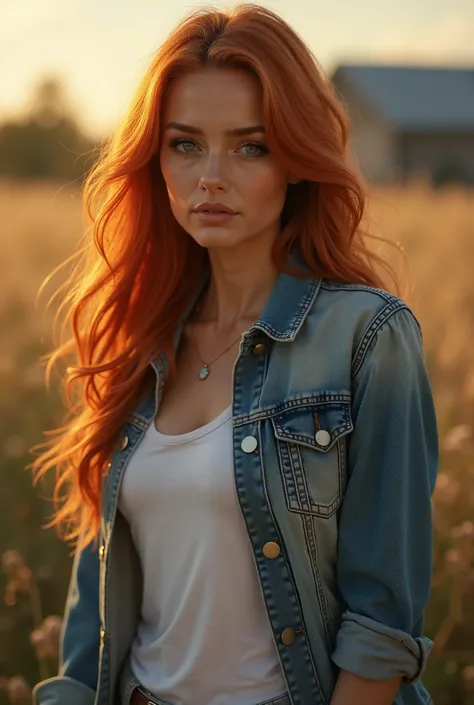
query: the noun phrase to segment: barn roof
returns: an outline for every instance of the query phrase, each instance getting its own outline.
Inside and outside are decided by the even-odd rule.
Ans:
[[[474,131],[474,68],[448,68],[370,65],[355,65],[340,65],[332,76],[332,80],[343,97],[345,85],[354,88],[387,119],[403,130],[451,130]]]

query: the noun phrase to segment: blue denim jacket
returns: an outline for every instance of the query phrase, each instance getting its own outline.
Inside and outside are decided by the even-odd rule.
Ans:
[[[236,489],[254,555],[255,567],[292,705],[329,705],[340,668],[370,679],[404,678],[394,703],[404,705],[433,703],[420,680],[432,643],[422,635],[424,610],[430,593],[432,562],[431,496],[437,472],[438,440],[433,398],[424,362],[420,326],[405,302],[382,290],[325,279],[298,279],[283,272],[278,279],[263,314],[242,337],[233,377],[233,454]],[[142,587],[140,562],[126,521],[117,509],[119,487],[128,463],[157,412],[168,370],[165,355],[158,355],[150,362],[156,374],[156,386],[139,402],[123,428],[104,476],[100,540],[96,551],[91,544],[76,554],[65,612],[59,676],[38,684],[33,692],[35,705],[115,705],[119,671],[133,640],[140,614]],[[277,542],[281,552],[264,550],[269,542]],[[182,320],[174,337],[178,346],[182,328]]]

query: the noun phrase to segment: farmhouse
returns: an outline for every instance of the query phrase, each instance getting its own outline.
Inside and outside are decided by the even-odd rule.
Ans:
[[[332,76],[332,81],[346,106],[352,123],[352,151],[365,177],[374,183],[404,183],[414,175],[425,174],[434,186],[449,182],[474,183],[474,68],[464,68],[367,65],[348,65],[339,65]]]

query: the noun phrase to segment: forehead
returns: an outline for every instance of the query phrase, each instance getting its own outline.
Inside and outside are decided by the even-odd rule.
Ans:
[[[263,110],[261,88],[258,78],[243,70],[209,67],[185,73],[173,79],[164,101],[163,110],[164,121],[178,121],[199,127],[226,124],[237,127],[256,122],[263,122]]]

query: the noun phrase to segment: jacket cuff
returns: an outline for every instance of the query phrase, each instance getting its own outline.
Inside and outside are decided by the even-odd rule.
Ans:
[[[405,683],[412,683],[420,678],[425,668],[432,645],[432,641],[425,637],[413,637],[407,633],[387,626],[362,615],[347,611],[342,615],[342,624],[337,635],[336,648],[332,656],[333,662],[341,669],[371,680],[386,680],[401,677]]]
[[[69,677],[63,676],[58,676],[42,681],[36,685],[33,690],[33,705],[66,705],[94,705],[96,692],[87,685]]]

